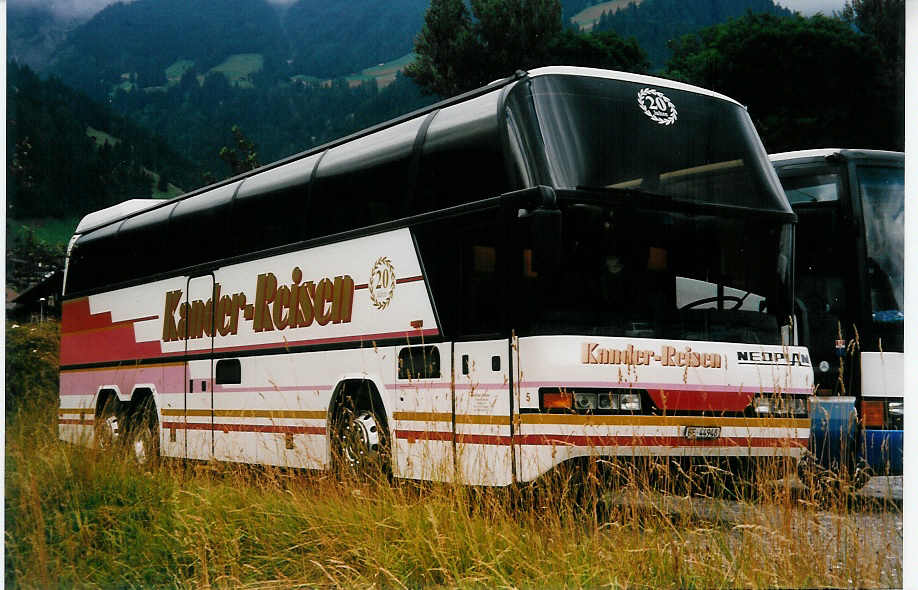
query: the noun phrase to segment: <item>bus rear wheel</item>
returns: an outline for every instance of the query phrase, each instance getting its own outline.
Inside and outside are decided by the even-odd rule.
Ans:
[[[340,473],[354,476],[374,478],[381,476],[388,476],[390,456],[388,430],[380,408],[372,403],[370,395],[355,397],[345,395],[341,404],[336,412],[332,433],[332,449],[335,468]]]
[[[103,403],[95,418],[94,434],[95,446],[98,450],[109,452],[113,449],[120,439],[123,421],[119,411],[119,403],[115,400],[109,399]]]
[[[158,419],[153,398],[148,396],[140,404],[135,411],[130,424],[128,439],[129,452],[133,460],[138,467],[152,467],[158,462],[160,453]]]

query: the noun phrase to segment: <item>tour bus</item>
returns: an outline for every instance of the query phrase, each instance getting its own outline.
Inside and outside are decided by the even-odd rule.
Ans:
[[[104,447],[119,439],[143,461],[160,456],[321,469],[383,466],[394,477],[499,486],[532,480],[562,464],[582,458],[647,457],[793,463],[806,450],[809,434],[807,404],[814,383],[810,358],[792,332],[794,215],[745,108],[727,97],[686,84],[628,73],[569,67],[545,67],[517,75],[247,173],[167,201],[129,201],[83,218],[69,246],[62,320],[59,437]]]
[[[800,342],[811,351],[817,389],[813,405],[814,454],[825,468],[845,467],[857,476],[857,484],[866,481],[865,474],[902,475],[904,391],[904,153],[872,150],[821,149],[774,154],[770,156],[798,219],[796,292]]]

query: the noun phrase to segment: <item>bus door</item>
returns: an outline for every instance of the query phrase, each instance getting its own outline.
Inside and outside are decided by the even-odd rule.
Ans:
[[[404,346],[398,349],[396,392],[396,432],[394,448],[397,472],[401,477],[439,481],[454,481],[453,406],[451,379],[451,346],[447,343],[425,345],[421,344]]]
[[[852,311],[857,308],[857,294],[850,288],[856,255],[854,235],[851,231],[847,183],[843,167],[820,163],[782,175],[782,183],[798,218],[796,230],[796,272],[795,285],[798,319],[803,327],[800,344],[807,346],[811,353],[819,395],[837,394],[839,361],[836,343],[853,338],[853,322]]]
[[[472,342],[455,342],[454,347],[454,366],[455,432],[457,477],[461,483],[475,485],[507,485],[513,482],[510,390],[511,386],[510,347],[507,339]]]
[[[214,312],[213,300],[214,278],[212,274],[189,278],[187,283],[185,305],[185,403],[185,458],[207,460],[213,458],[213,386],[212,363]]]

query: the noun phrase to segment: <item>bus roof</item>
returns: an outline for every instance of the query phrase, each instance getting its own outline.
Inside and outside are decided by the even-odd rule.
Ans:
[[[830,148],[823,148],[821,149],[814,149],[791,151],[773,154],[769,154],[769,159],[774,163],[805,159],[813,160],[822,159],[832,156],[838,156],[846,158],[865,158],[898,159],[904,158],[904,152],[864,149]]]
[[[329,149],[452,105],[458,104],[501,89],[523,78],[556,75],[594,77],[650,85],[695,93],[727,101],[742,107],[740,103],[724,95],[702,88],[676,81],[644,75],[604,69],[568,66],[549,66],[526,71],[518,71],[512,76],[492,82],[485,86],[445,100],[307,150],[243,173],[194,190],[170,199],[133,199],[87,215],[78,224],[75,234],[84,234],[130,217],[198,195],[324,151]]]

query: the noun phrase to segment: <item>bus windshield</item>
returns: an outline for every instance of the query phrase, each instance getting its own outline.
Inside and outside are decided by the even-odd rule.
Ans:
[[[792,234],[792,224],[754,216],[730,217],[703,212],[686,212],[619,206],[589,204],[562,200],[561,266],[556,276],[528,263],[532,255],[524,245],[522,292],[515,299],[521,303],[523,334],[573,334],[640,337],[768,344],[781,344],[781,330],[789,313]]]
[[[904,169],[900,167],[857,166],[857,174],[863,210],[867,255],[867,269],[873,318],[877,323],[903,322],[904,270]]]
[[[560,188],[622,189],[679,200],[787,212],[791,210],[745,109],[736,103],[711,95],[627,81],[566,75],[547,75],[533,78],[527,85],[519,85],[508,98],[508,122],[511,142],[527,155],[529,182]]]

